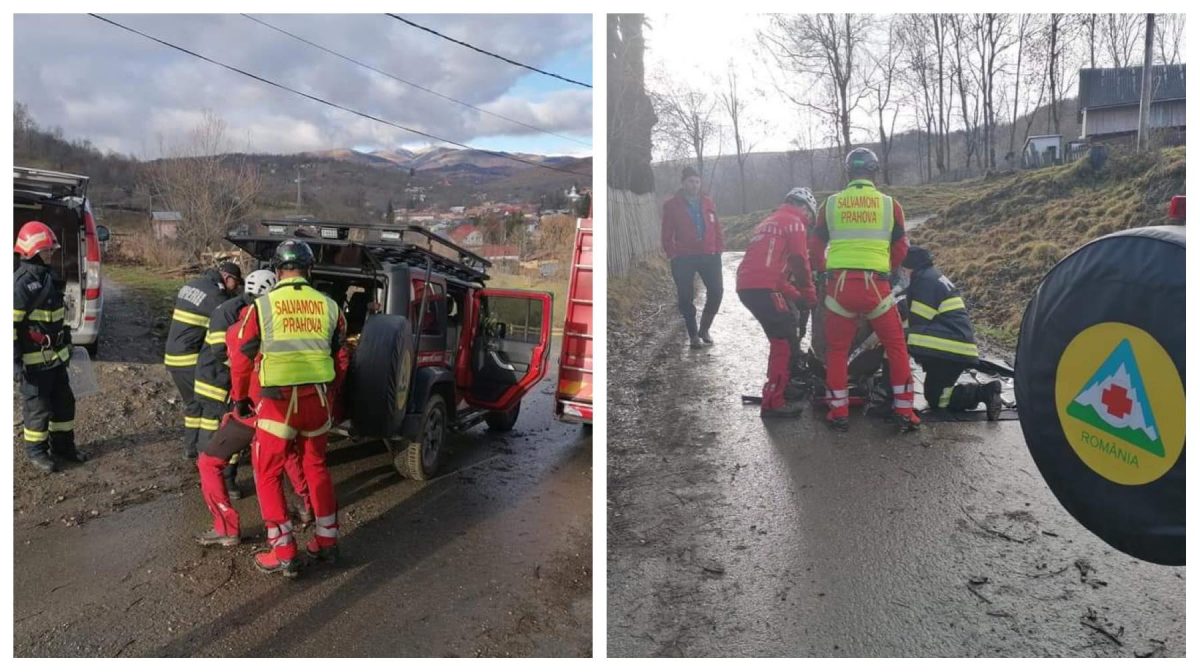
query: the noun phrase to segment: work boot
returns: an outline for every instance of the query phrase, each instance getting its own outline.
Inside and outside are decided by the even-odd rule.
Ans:
[[[29,456],[30,462],[41,471],[48,473],[54,473],[57,469],[57,464],[51,456],[44,452],[35,454]]]
[[[699,331],[698,338],[705,344],[709,345],[713,345],[715,342],[707,330]]]
[[[280,560],[272,550],[256,554],[254,558],[255,567],[260,571],[267,574],[281,573],[284,577],[293,579],[298,578],[300,564],[295,560]]]
[[[919,430],[921,422],[918,416],[914,413],[902,413],[896,412],[893,417],[895,422],[899,425],[901,432],[909,432]]]
[[[237,484],[235,474],[226,474],[223,476],[228,496],[230,500],[240,500],[243,496],[242,492]]]
[[[773,409],[762,408],[760,412],[760,417],[765,419],[778,418],[793,418],[798,417],[802,414],[803,408],[800,404],[788,403],[784,405]]]
[[[331,564],[335,564],[340,558],[339,544],[335,544],[327,546],[321,546],[315,537],[308,542],[305,549],[307,556],[317,562],[322,562]]]
[[[238,536],[226,535],[222,535],[216,532],[215,529],[211,529],[194,537],[195,541],[202,546],[207,547],[211,546],[232,547],[240,544],[240,539]]]
[[[297,527],[302,530],[307,528],[312,524],[315,519],[315,517],[311,509],[307,507],[302,507],[295,512]]]
[[[849,428],[849,422],[848,417],[843,416],[835,417],[827,414],[826,419],[831,429],[840,432],[847,432]]]
[[[89,460],[89,455],[74,448],[67,450],[56,450],[52,448],[50,451],[54,459],[68,462],[79,463],[84,463]]]
[[[696,349],[704,347],[704,342],[697,336],[691,336],[689,345],[691,349]]]
[[[1003,407],[1001,394],[1002,390],[1002,385],[1000,381],[991,381],[980,388],[980,393],[987,410],[987,418],[990,422],[999,420],[1002,408]]]
[[[194,447],[184,447],[183,454],[186,461],[193,462],[197,461],[198,456],[198,450]]]

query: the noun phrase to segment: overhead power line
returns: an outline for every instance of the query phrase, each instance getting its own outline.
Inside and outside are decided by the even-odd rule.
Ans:
[[[465,149],[555,172],[589,178],[590,174],[580,173],[550,166],[500,152],[473,147],[463,143],[451,140],[377,117],[303,92],[235,67],[210,58],[94,13],[88,13],[94,18],[168,47],[268,85],[346,112],[414,134]]]
[[[301,42],[376,73],[443,99],[469,108],[481,113],[515,124],[539,133],[550,135],[584,146],[591,147],[589,143],[517,120],[476,106],[392,74],[318,44],[258,18],[245,14],[241,14],[246,18]]]
[[[392,13],[388,13],[387,15],[406,24],[485,55],[498,59],[507,63],[573,84],[591,89],[592,85],[534,67],[508,58],[468,43],[448,36],[435,30],[419,24]]]

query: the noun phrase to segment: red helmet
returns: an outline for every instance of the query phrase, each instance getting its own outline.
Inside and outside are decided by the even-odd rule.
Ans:
[[[13,250],[24,259],[29,259],[44,250],[58,249],[58,242],[54,233],[46,224],[39,221],[29,221],[21,227]]]

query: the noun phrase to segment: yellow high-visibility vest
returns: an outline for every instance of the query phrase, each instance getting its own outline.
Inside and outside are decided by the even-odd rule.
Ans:
[[[289,278],[279,282],[273,290],[255,301],[261,340],[260,384],[264,387],[277,387],[331,382],[335,376],[331,347],[331,340],[338,323],[339,309],[333,300],[312,287],[302,278]]]
[[[890,272],[890,251],[892,231],[894,224],[893,199],[877,190],[869,180],[852,180],[846,189],[829,197],[826,202],[825,213],[830,239],[826,268],[830,270],[845,269],[867,270],[886,274]]]

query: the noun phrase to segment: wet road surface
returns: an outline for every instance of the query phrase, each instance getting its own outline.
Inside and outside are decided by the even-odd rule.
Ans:
[[[1143,563],[1115,551],[1079,525],[1061,508],[1036,471],[1017,422],[928,423],[916,434],[898,435],[894,426],[855,413],[848,435],[829,432],[811,407],[798,419],[761,422],[756,406],[741,406],[739,394],[758,394],[764,378],[768,340],[732,290],[740,252],[725,254],[725,296],[712,331],[716,346],[690,351],[674,305],[663,306],[642,333],[611,334],[608,516],[609,656],[1184,656],[1185,570]]]
[[[18,656],[588,656],[591,651],[591,435],[552,418],[553,381],[545,380],[525,400],[520,419],[511,434],[492,434],[481,426],[449,440],[453,453],[440,478],[423,484],[400,479],[379,442],[330,448],[329,460],[342,515],[342,562],[336,567],[311,567],[297,582],[257,573],[252,564],[253,548],[265,542],[254,496],[235,502],[252,543],[230,550],[201,549],[190,538],[211,524],[191,468],[180,467],[179,444],[166,435],[145,446],[116,435],[92,441],[95,461],[49,477],[34,475],[18,457],[18,509],[15,516],[14,654]],[[66,516],[81,505],[69,492],[47,501],[31,494],[64,483],[111,477],[114,497],[132,485],[111,475],[123,461],[171,474],[175,487],[164,487],[143,500],[107,502],[109,481],[88,491],[90,512]],[[153,362],[100,362],[102,384],[112,385],[115,365],[155,378]],[[106,398],[80,401],[80,425],[101,428],[90,414],[106,408]],[[102,345],[101,358],[126,360],[118,344]],[[249,469],[241,470],[242,488],[250,490]],[[147,484],[161,474],[146,473]]]

